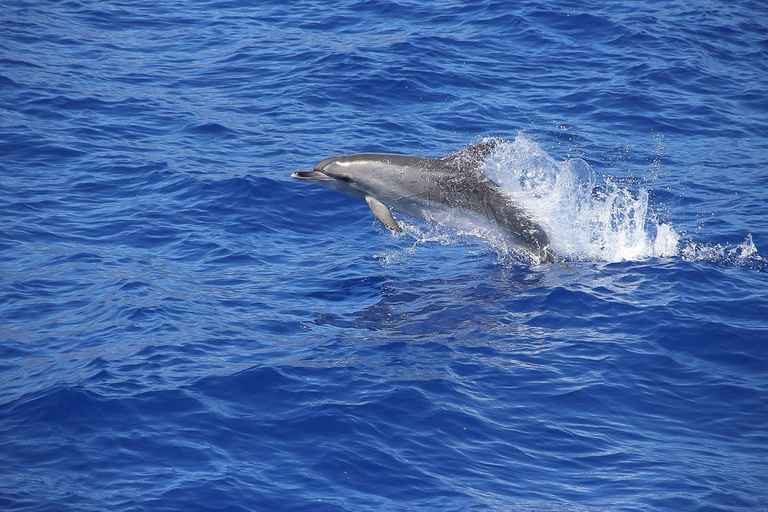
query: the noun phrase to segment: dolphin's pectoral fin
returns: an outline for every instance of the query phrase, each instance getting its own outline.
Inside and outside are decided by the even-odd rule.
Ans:
[[[402,232],[402,229],[394,219],[389,208],[384,203],[371,196],[366,196],[365,199],[375,218],[389,229],[398,232]]]

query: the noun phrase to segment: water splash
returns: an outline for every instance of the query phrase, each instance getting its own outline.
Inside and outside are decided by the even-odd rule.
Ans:
[[[497,150],[486,160],[486,173],[522,205],[545,228],[557,253],[569,260],[584,260],[613,262],[675,256],[678,252],[679,236],[670,224],[660,221],[649,208],[648,192],[643,188],[632,190],[612,179],[599,179],[589,164],[578,158],[558,162],[549,155],[535,142],[524,134],[519,134],[513,141],[494,139],[498,145]]]
[[[404,219],[397,219],[404,233],[388,233],[393,237],[400,240],[409,239],[412,245],[404,245],[401,243],[393,247],[386,251],[372,255],[374,258],[379,260],[386,265],[401,265],[409,260],[419,247],[431,245],[453,246],[456,242],[456,238],[454,234],[445,230],[441,224],[428,224],[420,225],[419,221],[415,221]],[[375,227],[383,232],[384,228],[376,224]]]
[[[735,246],[729,245],[700,243],[693,241],[688,241],[680,252],[681,257],[687,261],[706,263],[726,264],[731,266],[740,267],[748,267],[760,271],[764,271],[768,269],[768,260],[760,255],[755,245],[751,234],[748,234],[745,240],[741,243]]]

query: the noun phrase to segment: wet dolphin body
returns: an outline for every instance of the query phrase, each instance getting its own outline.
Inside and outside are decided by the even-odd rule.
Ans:
[[[522,247],[536,262],[549,263],[557,260],[544,229],[529,217],[523,209],[482,171],[484,161],[496,145],[490,142],[472,146],[459,152],[440,159],[390,154],[359,154],[329,158],[318,163],[312,171],[291,173],[293,178],[310,182],[366,200],[375,218],[391,230],[403,231],[392,216],[390,207],[421,219],[428,212],[436,210],[459,210],[484,217],[514,236]]]

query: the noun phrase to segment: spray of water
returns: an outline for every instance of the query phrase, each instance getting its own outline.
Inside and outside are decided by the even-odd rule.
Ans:
[[[670,224],[659,221],[649,209],[648,192],[642,188],[634,191],[610,179],[600,180],[587,162],[578,158],[557,162],[527,135],[521,134],[511,141],[497,140],[497,149],[486,161],[486,172],[545,228],[557,253],[568,260],[584,260],[612,262],[674,256],[678,251],[679,237]]]
[[[701,243],[700,242],[690,241],[681,249],[681,256],[684,260],[691,261],[709,263],[725,264],[738,267],[750,267],[759,271],[764,271],[768,270],[768,260],[760,255],[757,248],[754,243],[751,234],[748,234],[746,239],[741,243],[735,246],[729,245]]]

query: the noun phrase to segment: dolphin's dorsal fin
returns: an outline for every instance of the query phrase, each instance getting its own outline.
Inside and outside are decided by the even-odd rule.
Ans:
[[[402,229],[394,219],[388,206],[372,196],[366,196],[365,199],[375,218],[388,228],[391,230],[398,232],[402,232]]]
[[[496,148],[497,143],[493,141],[489,141],[483,143],[477,144],[455,153],[442,158],[441,160],[448,164],[463,167],[467,166],[474,167],[480,166],[491,152]]]

